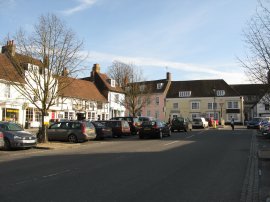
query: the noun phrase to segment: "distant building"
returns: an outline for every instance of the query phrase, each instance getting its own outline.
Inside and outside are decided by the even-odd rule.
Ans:
[[[185,117],[192,119],[198,117],[213,118],[220,121],[223,120],[226,122],[229,122],[232,116],[237,123],[243,123],[244,119],[243,110],[243,98],[232,88],[223,80],[219,79],[220,80],[201,80],[179,81],[172,81],[168,92],[166,98],[166,119],[180,116]]]
[[[108,101],[108,103],[109,117],[99,117],[100,120],[109,119],[116,116],[124,116],[125,112],[125,108],[123,104],[123,100],[125,99],[125,95],[121,87],[117,86],[114,80],[108,77],[107,75],[100,72],[100,65],[98,64],[94,64],[91,72],[91,76],[89,77],[82,78],[82,80],[87,80],[93,82],[101,93]]]

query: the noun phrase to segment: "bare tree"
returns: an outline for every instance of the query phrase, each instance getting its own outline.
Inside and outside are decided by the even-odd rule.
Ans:
[[[260,83],[269,84],[270,78],[269,79],[270,73],[269,75],[270,69],[270,13],[269,9],[264,6],[260,0],[259,2],[259,6],[254,17],[253,16],[247,25],[247,28],[244,32],[245,42],[248,51],[243,59],[238,58],[241,64],[245,69],[246,73],[250,80],[254,83]]]
[[[67,28],[63,21],[53,14],[49,14],[40,16],[38,23],[34,27],[34,31],[29,35],[21,29],[15,34],[14,38],[16,42],[16,53],[15,50],[15,43],[11,42],[8,42],[4,49],[6,49],[5,53],[15,68],[16,70],[16,79],[10,79],[11,84],[31,103],[41,112],[42,120],[41,141],[46,143],[47,139],[46,127],[44,124],[44,117],[46,117],[51,106],[55,105],[60,95],[60,92],[69,85],[67,77],[74,74],[78,69],[82,61],[79,51],[82,49],[83,42],[76,39],[75,33],[70,29]],[[8,75],[8,69],[6,69]],[[5,69],[5,67],[0,68]]]
[[[143,74],[141,70],[139,68],[132,64],[128,64],[118,61],[114,61],[112,65],[113,66],[110,66],[107,73],[108,73],[109,77],[115,80],[117,84],[123,88],[125,95],[125,99],[119,102],[125,106],[128,111],[132,116],[136,116],[139,115],[142,110],[142,108],[146,106],[146,104],[150,102],[150,99],[149,92],[145,83],[143,79]]]

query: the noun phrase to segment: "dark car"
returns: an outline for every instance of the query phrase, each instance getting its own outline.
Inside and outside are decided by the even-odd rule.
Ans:
[[[94,125],[89,121],[64,121],[56,123],[55,123],[49,126],[48,130],[48,140],[63,141],[67,141],[75,143],[89,140],[97,138],[96,137],[96,131]]]
[[[191,131],[192,129],[192,121],[188,118],[178,117],[176,117],[172,119],[171,124],[171,131],[174,132],[175,130],[180,131],[186,131],[184,132]]]
[[[161,139],[165,136],[171,136],[171,134],[170,125],[169,125],[164,122],[157,120],[153,121],[146,121],[142,122],[141,127],[139,131],[139,137],[140,139],[144,139],[145,137],[149,137],[149,138],[153,137],[157,137]]]
[[[112,128],[112,133],[113,137],[121,137],[123,135],[130,135],[131,133],[130,126],[128,122],[124,120],[105,120],[101,121],[95,121],[101,123],[102,123],[102,124],[111,128]]]
[[[37,141],[36,136],[35,136],[29,132],[25,131],[21,126],[15,123],[9,122],[0,122],[0,132],[3,134],[4,138],[4,148],[5,150],[9,150],[13,148],[28,148],[35,147],[37,143]]]
[[[92,121],[91,123],[95,126],[97,137],[96,135],[96,139],[103,139],[107,137],[112,137],[112,128],[105,125],[99,122]]]
[[[268,121],[269,123],[270,118],[268,117],[254,117],[253,119],[247,122],[247,129],[259,129],[263,126],[262,125],[267,123]]]
[[[145,116],[139,116],[138,119],[141,123],[145,121],[154,121],[155,119],[156,118]]]
[[[114,117],[110,119],[113,120],[125,120],[129,123],[131,134],[136,135],[137,135],[140,128],[141,123],[138,118],[139,117],[126,116],[124,117]]]

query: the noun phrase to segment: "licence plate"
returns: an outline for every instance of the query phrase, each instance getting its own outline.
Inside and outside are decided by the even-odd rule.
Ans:
[[[33,140],[23,140],[23,143],[35,143],[37,141]]]

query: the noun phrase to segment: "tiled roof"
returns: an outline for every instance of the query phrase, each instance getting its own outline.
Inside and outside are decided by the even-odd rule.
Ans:
[[[60,86],[64,84],[64,85],[68,85],[67,87],[61,90],[60,94],[66,97],[76,98],[81,99],[98,101],[107,102],[106,98],[101,94],[93,82],[67,77],[60,77],[59,80],[59,84]]]
[[[9,81],[16,81],[20,83],[24,83],[25,82],[23,78],[19,75],[17,71],[13,65],[10,61],[5,54],[0,54],[0,79],[6,80]]]
[[[96,73],[97,76],[101,79],[108,90],[111,91],[116,92],[123,93],[123,89],[122,88],[118,86],[112,87],[110,83],[109,84],[109,79],[110,79],[106,74],[100,73]]]
[[[269,84],[237,84],[235,85],[230,85],[233,89],[237,91],[239,94],[243,96],[247,95],[256,95],[261,96],[265,94],[269,88],[270,87]]]
[[[191,91],[191,96],[189,97],[213,97],[214,93],[213,94],[213,89],[220,90],[225,90],[225,95],[226,97],[231,96],[239,96],[239,94],[228,85],[224,80],[220,79],[216,80],[200,80],[180,81],[172,81],[169,90],[167,94],[167,98],[178,98],[179,96],[179,92],[182,91]]]
[[[168,83],[168,80],[166,79],[162,79],[160,80],[145,81],[143,82],[137,82],[138,85],[145,85],[145,87],[147,91],[147,93],[152,93],[150,94],[159,93],[164,93],[165,90]],[[159,89],[158,90],[157,86],[159,83],[163,83],[162,87]]]
[[[23,64],[32,64],[36,65],[40,67],[43,67],[43,64],[41,60],[36,59],[29,56],[24,55],[17,53],[15,55],[15,59],[16,59],[18,63]]]

